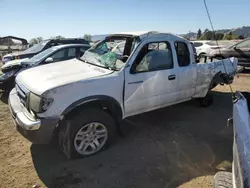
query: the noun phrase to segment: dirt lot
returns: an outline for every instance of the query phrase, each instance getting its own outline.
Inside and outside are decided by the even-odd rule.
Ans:
[[[31,187],[36,184],[39,187],[72,187],[97,188],[101,187],[114,188],[119,187],[123,188],[144,187],[157,188],[180,187],[184,188],[193,187],[212,187],[213,175],[219,170],[230,170],[232,158],[232,128],[226,128],[226,119],[232,115],[232,107],[231,96],[228,92],[228,86],[222,87],[218,86],[213,93],[214,97],[214,104],[208,108],[200,108],[195,101],[192,101],[141,115],[131,118],[124,122],[124,126],[126,133],[126,137],[120,139],[107,150],[97,155],[83,159],[70,161],[63,156],[55,145],[36,145],[32,144],[27,141],[15,131],[7,106],[7,95],[2,93],[0,105],[0,187]],[[243,90],[250,90],[250,77],[246,74],[241,74],[235,81],[233,88]]]

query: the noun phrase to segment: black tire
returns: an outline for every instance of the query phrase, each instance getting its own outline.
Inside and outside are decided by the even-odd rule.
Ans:
[[[203,53],[199,54],[199,59],[204,58],[206,55],[206,53]]]
[[[208,107],[213,104],[213,99],[212,95],[208,94],[203,98],[198,99],[199,103],[200,101],[200,106],[203,107]]]
[[[213,58],[219,60],[225,59],[225,57],[223,56],[217,56]]]
[[[86,109],[79,112],[72,116],[68,119],[65,122],[59,129],[58,139],[60,148],[67,157],[71,159],[76,158],[90,156],[100,152],[107,148],[112,142],[114,142],[117,136],[117,132],[115,124],[115,122],[111,116],[106,112],[104,110],[98,109]],[[105,127],[107,131],[107,139],[105,143],[100,150],[99,150],[95,153],[87,155],[84,155],[78,152],[76,148],[75,149],[74,140],[76,135],[79,130],[91,122],[95,122],[100,123],[105,126]]]
[[[214,188],[233,188],[232,178],[232,174],[228,172],[218,172],[214,177]]]

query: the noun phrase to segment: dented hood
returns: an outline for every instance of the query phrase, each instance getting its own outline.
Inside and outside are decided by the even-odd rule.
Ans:
[[[40,95],[46,91],[60,86],[76,82],[86,80],[92,78],[101,76],[112,73],[113,71],[103,68],[85,63],[81,61],[76,59],[69,60],[40,66],[26,70],[18,74],[16,78],[16,83],[22,85],[32,92],[36,94]]]

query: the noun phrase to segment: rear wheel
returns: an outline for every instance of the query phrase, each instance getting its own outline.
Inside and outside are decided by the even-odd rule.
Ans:
[[[214,188],[233,188],[232,179],[232,174],[228,172],[219,172],[215,175],[214,180]]]
[[[197,99],[200,104],[201,107],[208,107],[213,104],[213,98],[211,94],[207,94],[205,97],[201,98],[199,98]]]
[[[213,58],[219,60],[225,59],[225,57],[221,56],[217,56]]]
[[[59,144],[62,150],[67,156],[68,158],[72,158],[88,156],[93,155],[105,149],[109,144],[113,142],[116,135],[116,130],[114,121],[110,115],[106,112],[102,110],[96,109],[91,109],[87,110],[84,110],[68,120],[66,124],[59,131]]]
[[[204,58],[206,55],[206,53],[200,53],[199,55],[199,59]]]

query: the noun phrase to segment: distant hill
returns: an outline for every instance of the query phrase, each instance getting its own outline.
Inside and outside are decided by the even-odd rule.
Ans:
[[[233,29],[232,28],[231,32],[237,35],[241,35],[245,37],[250,37],[250,26],[244,26],[239,28]]]
[[[220,29],[222,30],[217,30],[216,32],[225,34],[226,33],[230,32],[232,30],[230,29]]]
[[[104,34],[100,35],[92,35],[92,39],[91,37],[92,41],[95,41],[102,40],[109,34]]]
[[[239,36],[241,35],[245,37],[250,37],[250,26],[243,26],[243,27],[231,29],[224,29],[216,30],[217,33],[221,33],[225,34],[231,32],[234,34],[238,35]],[[197,34],[198,33],[192,32],[185,34],[181,34],[179,35],[186,38],[190,38],[192,40],[196,40]],[[104,40],[103,39],[109,34],[103,34],[99,35],[92,35],[92,41]]]
[[[191,32],[190,33],[184,34],[180,34],[181,37],[188,38],[192,40],[195,40],[197,37],[197,33]]]
[[[250,26],[244,26],[242,27],[230,29],[224,29],[216,30],[217,33],[221,33],[225,34],[231,32],[233,33],[231,34],[235,34],[239,36],[241,35],[245,37],[246,39],[246,37],[250,37]],[[187,38],[196,39],[197,35],[197,33],[191,32],[186,34],[182,34],[180,35]]]

